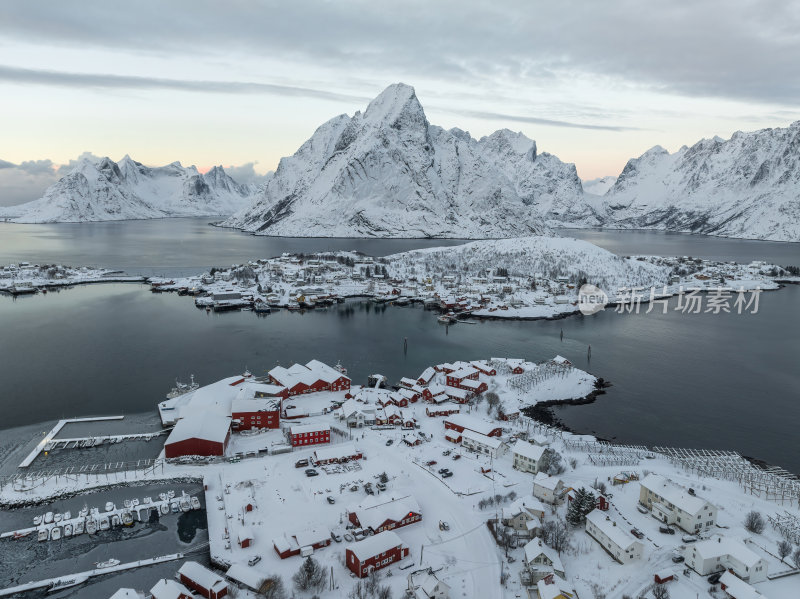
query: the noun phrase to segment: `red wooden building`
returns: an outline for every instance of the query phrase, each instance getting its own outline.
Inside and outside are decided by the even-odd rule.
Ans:
[[[299,425],[290,427],[290,434],[292,447],[322,444],[330,442],[330,425],[309,424],[307,425]]]
[[[190,589],[201,595],[207,599],[220,599],[228,594],[228,586],[222,575],[219,575],[198,563],[193,561],[187,561],[181,567],[178,572],[178,576],[181,583]]]
[[[436,374],[436,370],[432,367],[427,367],[423,372],[417,379],[417,383],[420,385],[428,385]]]
[[[378,570],[400,561],[409,554],[409,549],[402,542],[399,536],[392,531],[386,531],[365,539],[348,547],[346,551],[346,559],[347,567],[360,578],[367,577],[372,570]]]
[[[461,381],[465,379],[476,380],[477,382],[479,375],[479,371],[476,369],[471,367],[469,368],[463,368],[447,373],[446,378],[446,385],[456,387],[460,386]]]
[[[402,527],[421,521],[422,515],[418,504],[412,496],[407,496],[396,499],[385,501],[377,496],[373,496],[360,505],[353,511],[348,512],[348,518],[353,525],[372,530],[376,534],[387,530],[391,530]]]
[[[174,580],[166,579],[160,579],[150,590],[150,596],[154,599],[195,599],[191,591],[181,584]]]
[[[278,400],[262,398],[246,399],[237,399],[232,400],[231,410],[232,424],[233,429],[238,431],[256,429],[275,429],[279,427],[280,423],[280,405]]]
[[[288,368],[278,366],[269,371],[268,375],[270,380],[273,384],[286,387],[288,396],[294,396],[308,393],[324,391],[337,391],[350,390],[351,380],[341,372],[317,360],[312,360],[305,365],[295,364]]]
[[[456,414],[447,418],[444,422],[445,429],[449,429],[461,433],[466,429],[491,437],[500,437],[502,433],[502,428],[469,415],[463,414]]]
[[[230,438],[231,419],[218,413],[206,411],[199,411],[179,420],[166,440],[164,447],[166,459],[192,455],[203,456],[223,456]]]
[[[352,461],[362,459],[363,455],[362,451],[356,448],[353,442],[348,443],[336,444],[325,448],[319,449],[314,452],[314,465],[325,465],[333,463],[343,463]]]
[[[273,539],[273,548],[282,560],[295,555],[300,555],[301,551],[306,548],[319,549],[329,546],[332,540],[329,532],[313,530],[307,530],[291,535],[284,535]]]

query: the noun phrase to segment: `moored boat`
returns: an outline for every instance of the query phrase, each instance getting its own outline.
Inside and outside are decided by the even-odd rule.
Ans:
[[[194,496],[192,496],[190,500],[192,508],[195,509],[201,509],[201,504],[198,498]]]
[[[88,575],[80,575],[61,578],[53,582],[47,590],[47,593],[51,593],[82,584],[88,580]]]
[[[53,512],[47,512],[44,517],[44,523],[48,524],[52,523],[54,519],[54,515]]]
[[[122,522],[121,517],[117,514],[113,514],[111,517],[111,526],[116,527],[117,527],[121,526]]]
[[[107,568],[116,566],[120,564],[120,560],[113,558],[100,562],[98,562],[94,565],[99,569]]]
[[[59,540],[61,537],[62,531],[60,527],[56,526],[52,528],[50,535],[51,540]]]
[[[104,515],[99,521],[99,530],[104,531],[106,531],[110,529],[110,522],[108,517]]]
[[[89,534],[95,534],[97,531],[97,521],[93,518],[89,518],[86,522],[86,532]]]
[[[14,532],[13,537],[15,539],[19,539],[24,538],[30,535],[33,532],[30,530],[22,532],[18,531]]]
[[[64,525],[63,532],[63,536],[66,537],[71,537],[73,534],[73,525],[69,522]]]
[[[42,522],[43,521],[43,517],[42,515],[38,515],[33,518],[33,523],[35,526],[39,526]]]
[[[169,506],[166,502],[161,504],[160,509],[161,513],[165,515],[169,514],[170,512],[170,508]]]
[[[49,536],[49,529],[45,528],[40,528],[37,535],[37,538],[40,542],[48,540]]]
[[[115,509],[115,505],[111,502],[110,501],[105,504],[105,511],[108,512],[109,512]]]
[[[126,510],[126,511],[122,512],[121,519],[123,525],[126,526],[132,526],[134,523],[133,517],[131,513],[132,512]]]
[[[190,511],[191,507],[189,500],[184,496],[179,501],[179,506],[182,512],[186,512]]]
[[[83,534],[85,526],[85,521],[83,520],[79,520],[75,523],[73,535],[74,534],[75,535]]]

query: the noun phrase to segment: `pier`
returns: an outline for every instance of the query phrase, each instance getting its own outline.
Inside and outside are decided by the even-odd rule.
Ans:
[[[54,437],[58,434],[65,425],[70,423],[87,422],[115,420],[122,420],[125,416],[119,416],[89,417],[83,418],[63,419],[58,422],[49,433],[47,433],[26,458],[19,464],[18,468],[28,468],[43,450],[52,442]]]
[[[138,568],[181,559],[185,556],[182,552],[163,556],[155,557],[102,568],[98,568],[79,573],[68,575],[63,575],[58,577],[37,581],[30,582],[0,590],[0,597],[13,595],[19,593],[53,586],[58,583],[63,583],[62,588],[69,588],[69,586],[76,586],[84,583],[92,577]]]
[[[107,442],[114,443],[120,442],[126,440],[143,440],[148,441],[155,437],[168,433],[172,429],[166,429],[150,433],[138,433],[114,435],[103,435],[90,437],[74,438],[64,438],[52,439],[49,443],[45,445],[44,450],[49,451],[55,449],[84,448],[97,446]]]

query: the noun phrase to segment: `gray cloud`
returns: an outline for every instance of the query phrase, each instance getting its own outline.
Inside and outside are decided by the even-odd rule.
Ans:
[[[176,91],[226,93],[260,93],[296,97],[308,97],[320,99],[340,101],[368,101],[370,97],[342,94],[309,88],[252,82],[187,80],[106,74],[93,74],[17,68],[0,64],[0,81],[31,84],[84,88],[127,89],[167,89]]]
[[[559,120],[519,115],[515,115],[485,111],[457,110],[447,110],[458,115],[488,120],[499,120],[559,127],[595,130],[620,131],[627,131],[640,130],[639,128],[625,126],[588,124]]]
[[[258,185],[265,182],[272,173],[270,172],[263,174],[263,175],[256,172],[254,167],[258,162],[250,162],[237,166],[233,165],[224,167],[226,173],[236,181],[245,184],[253,184]]]
[[[357,0],[330,2],[264,0],[258,4],[204,0],[142,1],[126,7],[98,0],[55,2],[48,0],[19,0],[0,3],[0,38],[71,45],[83,48],[110,48],[143,53],[235,61],[234,55],[263,56],[331,68],[338,77],[358,77],[369,80],[430,78],[474,85],[490,97],[499,82],[562,82],[587,73],[642,85],[662,92],[793,104],[800,98],[800,6],[792,2],[748,0],[674,0],[668,3],[643,3],[632,0],[537,2],[510,0],[500,3],[414,0],[393,4]]]

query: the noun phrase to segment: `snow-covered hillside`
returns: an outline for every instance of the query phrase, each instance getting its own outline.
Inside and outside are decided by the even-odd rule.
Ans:
[[[800,120],[786,128],[766,129],[748,133],[736,132],[729,141],[717,137],[702,140],[691,147],[683,147],[672,155],[658,145],[637,158],[629,161],[613,186],[603,198],[604,225],[619,227],[648,228],[780,241],[800,241]]]
[[[476,241],[457,246],[420,249],[387,256],[389,267],[394,276],[411,277],[415,275],[430,276],[435,273],[448,273],[470,277],[479,275],[482,271],[493,272],[498,268],[505,268],[510,276],[531,277],[535,279],[567,277],[576,282],[585,277],[590,282],[608,290],[637,286],[660,286],[666,284],[670,273],[670,268],[643,261],[618,256],[585,241],[563,237],[530,236],[522,238]]]
[[[502,129],[478,141],[460,129],[445,130],[429,123],[412,87],[402,84],[391,85],[369,104],[365,112],[335,117],[318,128],[293,156],[284,158],[256,202],[222,224],[261,234],[291,236],[498,238],[542,233],[549,219],[572,212],[575,218],[592,219],[592,211],[582,208],[582,189],[574,165],[569,165],[548,154],[537,154],[536,144],[521,134]]]
[[[215,167],[205,174],[199,173],[195,167],[183,167],[177,162],[161,167],[151,168],[134,161],[126,155],[118,164],[106,157],[98,162],[83,158],[74,169],[47,190],[42,198],[22,205],[5,208],[4,214],[15,216],[14,222],[32,223],[100,221],[231,214],[246,205],[254,191],[250,186],[238,184],[224,172],[222,167]]]
[[[598,178],[584,181],[582,183],[583,190],[588,194],[599,195],[604,195],[615,183],[618,177],[612,176],[606,176]]]

